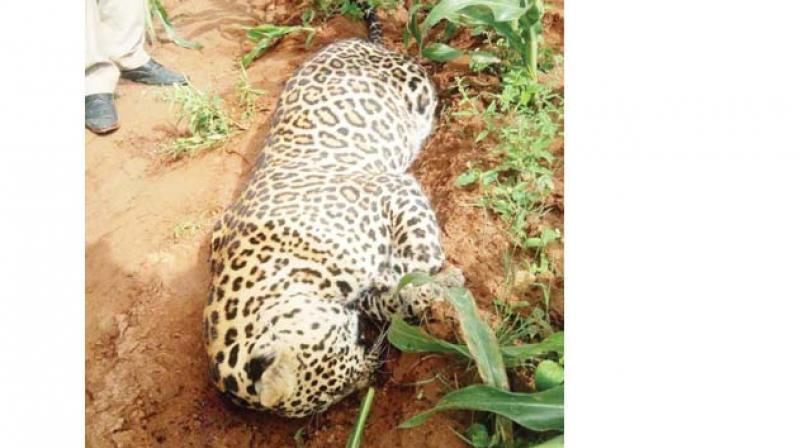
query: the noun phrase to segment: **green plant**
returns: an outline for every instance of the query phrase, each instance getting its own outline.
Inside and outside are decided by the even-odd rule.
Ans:
[[[356,423],[348,439],[346,448],[357,448],[360,446],[366,421],[372,405],[375,391],[373,387],[369,387],[367,393],[362,401]]]
[[[154,17],[158,18],[170,40],[181,47],[192,49],[198,49],[203,48],[201,44],[187,40],[179,36],[177,32],[169,19],[168,15],[160,0],[146,0],[145,5],[147,10],[145,15],[146,25],[150,42],[153,43],[157,41],[157,36],[152,18]]]
[[[539,53],[539,61],[538,66],[540,71],[546,72],[553,69],[558,65],[563,63],[563,56],[556,53],[552,48],[548,47],[541,47]]]
[[[562,363],[547,359],[540,362],[536,368],[535,375],[536,389],[544,391],[563,384],[564,380],[564,371],[561,364]]]
[[[176,85],[171,90],[164,94],[164,98],[169,101],[172,109],[177,109],[178,123],[186,122],[190,136],[181,136],[166,146],[166,150],[175,158],[193,154],[200,150],[211,148],[227,140],[231,135],[233,123],[225,109],[224,101],[220,97],[198,90],[192,83],[185,85]]]
[[[539,126],[547,126],[551,133],[557,129],[563,119],[563,97],[550,86],[536,82],[527,77],[524,71],[518,68],[513,67],[503,72],[501,84],[502,93],[497,97],[501,110],[505,112],[521,108],[527,108],[548,115],[539,117],[541,119],[550,118],[543,122]]]
[[[499,318],[495,330],[500,346],[513,346],[518,347],[522,344],[528,344],[538,340],[547,340],[555,333],[546,318],[545,312],[541,308],[536,307],[524,314],[531,306],[528,302],[522,301],[511,303],[501,300],[493,300],[495,315]]]
[[[358,5],[356,0],[310,0],[311,11],[318,11],[325,21],[335,15],[342,15],[353,20],[361,18],[363,14],[361,9]],[[397,0],[366,0],[366,3],[375,8],[394,8],[397,4]]]
[[[484,192],[478,204],[492,210],[506,223],[515,245],[523,249],[542,248],[558,237],[559,233],[532,234],[529,216],[534,215],[543,215],[546,210],[546,201],[553,189],[553,173],[557,161],[549,148],[560,131],[560,124],[563,114],[560,96],[547,87],[531,82],[516,84],[517,78],[512,76],[508,82],[503,84],[503,91],[481,110],[476,105],[476,100],[469,97],[463,85],[458,85],[462,95],[462,104],[468,104],[469,108],[454,112],[454,116],[480,116],[485,128],[475,137],[476,143],[487,139],[496,143],[489,152],[497,161],[494,165],[484,168],[472,166],[456,179],[456,185],[463,187],[478,183]]]
[[[403,423],[402,428],[420,424],[433,413],[449,409],[467,409],[485,411],[494,417],[494,432],[482,421],[467,429],[465,439],[477,447],[509,446],[511,433],[505,422],[513,421],[521,427],[541,432],[520,446],[563,446],[563,436],[553,437],[552,430],[563,431],[563,332],[554,332],[549,319],[550,288],[555,274],[547,249],[560,241],[561,233],[546,217],[553,210],[555,186],[554,177],[562,162],[550,150],[563,127],[563,98],[557,90],[536,80],[539,73],[553,68],[561,57],[541,45],[541,20],[545,7],[542,0],[498,1],[494,0],[439,0],[432,5],[416,3],[409,10],[409,18],[403,38],[407,47],[414,38],[422,56],[435,61],[446,61],[469,55],[470,66],[474,71],[486,70],[499,63],[498,69],[489,72],[502,76],[500,88],[471,93],[463,79],[456,78],[456,89],[462,98],[447,116],[479,120],[481,127],[473,136],[474,144],[487,148],[487,158],[473,164],[455,181],[459,187],[477,186],[481,194],[476,204],[489,209],[505,223],[514,246],[512,255],[522,255],[524,268],[532,285],[540,288],[544,296],[544,308],[522,309],[531,305],[523,301],[513,305],[506,301],[495,301],[498,321],[493,334],[475,314],[469,314],[464,291],[448,290],[445,295],[457,310],[462,343],[440,340],[396,318],[391,322],[388,338],[395,347],[407,352],[435,352],[453,354],[474,363],[485,384],[451,391],[433,408]],[[498,370],[512,368],[535,382],[535,393],[513,392],[499,380]],[[485,43],[478,50],[464,51],[448,44],[459,28],[466,28]],[[428,281],[425,276],[416,275],[397,286]],[[469,344],[472,339],[481,340],[483,344]],[[491,362],[495,369],[487,371]]]
[[[500,44],[508,48],[513,54],[511,64],[520,64],[525,68],[530,78],[536,81],[538,74],[538,50],[541,31],[541,19],[544,9],[543,0],[522,0],[515,2],[492,0],[441,0],[431,8],[424,20],[420,23],[418,16],[429,6],[418,3],[411,7],[409,11],[410,18],[403,39],[407,44],[411,36],[417,41],[421,55],[430,59],[441,62],[450,60],[462,55],[463,51],[440,42],[425,44],[426,39],[433,28],[443,20],[457,26],[469,27],[478,33],[491,32],[502,40]],[[444,39],[453,34],[452,30],[445,28]]]
[[[497,438],[507,446],[513,444],[512,421],[526,428],[541,431],[554,429],[563,430],[563,388],[555,387],[536,394],[511,392],[505,366],[523,363],[528,359],[554,351],[563,355],[563,333],[556,334],[539,344],[526,344],[522,346],[500,346],[495,335],[486,322],[479,318],[476,305],[469,292],[462,288],[450,288],[445,291],[445,296],[456,312],[464,345],[444,341],[426,334],[418,327],[411,326],[398,317],[393,318],[388,333],[389,342],[402,351],[419,352],[423,351],[452,353],[473,361],[484,384],[471,386],[453,391],[444,396],[436,406],[402,423],[400,428],[407,428],[421,424],[433,413],[450,409],[458,409],[490,412],[494,416]],[[432,277],[416,273],[405,276],[398,284],[398,291],[409,284],[418,285],[433,281]]]
[[[195,234],[200,228],[199,224],[192,220],[188,220],[188,221],[177,224],[173,226],[172,233],[173,238],[176,240],[183,238],[185,236],[191,236]]]
[[[530,448],[564,448],[564,435],[558,435],[547,440],[541,443],[531,446]]]
[[[388,331],[388,339],[392,345],[405,352],[416,353],[421,353],[425,352],[454,354],[471,361],[473,358],[467,346],[462,344],[456,344],[436,338],[427,334],[419,327],[410,325],[398,318],[393,320]],[[534,359],[541,358],[550,353],[563,354],[563,332],[557,332],[537,343],[530,343],[514,345],[501,345],[500,350],[504,365],[508,367],[516,367]]]
[[[241,74],[235,88],[238,104],[243,110],[240,120],[241,123],[248,124],[252,118],[256,111],[256,103],[259,97],[265,95],[264,91],[253,87],[250,83],[244,66],[240,63]]]
[[[456,179],[456,186],[478,185],[482,193],[476,205],[487,208],[496,214],[505,223],[514,246],[526,255],[522,263],[534,279],[533,285],[541,289],[544,298],[545,312],[549,312],[552,280],[557,276],[546,249],[561,239],[560,231],[545,224],[545,216],[549,213],[554,187],[553,176],[561,161],[549,150],[554,141],[561,133],[563,118],[563,99],[552,88],[532,81],[522,70],[512,68],[503,73],[502,90],[497,94],[484,94],[483,98],[470,96],[462,81],[457,79],[457,86],[462,98],[458,110],[451,114],[461,117],[479,117],[483,128],[474,139],[476,143],[484,142],[489,145],[490,163],[480,164],[470,163],[468,169]],[[489,101],[485,107],[482,100]]]
[[[303,25],[289,26],[285,26],[270,24],[264,24],[253,27],[245,27],[246,35],[256,45],[240,59],[241,65],[246,68],[256,59],[261,56],[284,36],[295,33],[302,32],[306,33],[306,45],[310,45],[316,30],[305,23]]]
[[[432,415],[440,411],[453,409],[491,412],[509,419],[523,427],[534,431],[563,430],[564,419],[563,408],[563,400],[564,390],[562,385],[552,387],[542,392],[530,393],[516,393],[485,385],[472,385],[450,393],[443,397],[435,407],[417,415],[401,424],[400,428],[410,428],[423,423]]]
[[[312,40],[317,30],[311,25],[315,17],[320,16],[325,20],[335,15],[343,15],[352,19],[360,19],[363,14],[356,0],[313,0],[309,4],[310,8],[303,13],[301,25],[286,25],[264,24],[253,27],[245,27],[246,35],[255,45],[250,51],[241,58],[241,64],[246,68],[256,59],[260,57],[283,37],[295,33],[306,33],[306,47],[310,46]],[[386,8],[396,6],[397,0],[367,0],[369,4],[376,8]]]

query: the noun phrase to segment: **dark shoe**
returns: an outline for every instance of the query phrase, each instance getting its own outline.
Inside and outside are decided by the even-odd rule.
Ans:
[[[109,93],[104,93],[100,94],[85,95],[85,126],[91,131],[97,134],[107,134],[119,128],[118,119],[113,100],[113,94]]]
[[[152,59],[151,58],[148,62],[141,66],[130,70],[122,70],[120,76],[124,79],[130,80],[134,82],[152,85],[169,85],[178,84],[183,85],[187,83],[187,78],[184,76],[167,69]]]

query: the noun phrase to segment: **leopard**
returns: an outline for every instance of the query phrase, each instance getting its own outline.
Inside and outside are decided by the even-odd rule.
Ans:
[[[331,43],[301,64],[287,81],[277,101],[262,150],[242,190],[212,228],[210,257],[211,283],[203,317],[203,331],[207,349],[211,382],[237,405],[295,418],[321,413],[355,391],[367,387],[380,361],[380,344],[364,337],[368,321],[386,325],[395,315],[407,320],[419,319],[441,295],[433,285],[464,284],[459,269],[446,265],[439,227],[432,205],[409,170],[433,128],[437,99],[435,87],[422,66],[413,59],[387,47],[382,40],[382,28],[373,9],[359,1],[369,30],[367,38],[352,38]],[[439,279],[435,282],[395,291],[403,275],[418,271]]]

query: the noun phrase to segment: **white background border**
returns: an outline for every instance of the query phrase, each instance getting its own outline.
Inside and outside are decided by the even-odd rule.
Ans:
[[[0,154],[0,232],[2,243],[0,254],[0,384],[3,388],[0,421],[0,445],[11,447],[34,446],[83,446],[84,442],[84,131],[81,123],[83,80],[80,69],[84,64],[84,4],[78,1],[32,2],[6,2],[4,9],[5,24],[0,29],[3,52],[0,72],[2,95],[2,148]]]
[[[566,440],[569,447],[763,447],[800,446],[797,424],[800,378],[798,366],[798,280],[800,167],[800,33],[798,8],[794,2],[693,1],[566,1],[566,166],[565,193],[567,392]]]

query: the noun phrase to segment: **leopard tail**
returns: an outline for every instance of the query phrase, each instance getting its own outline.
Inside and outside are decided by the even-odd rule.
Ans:
[[[376,14],[375,9],[367,0],[357,0],[355,3],[361,10],[368,28],[368,39],[370,42],[379,44],[383,43],[383,28]]]

